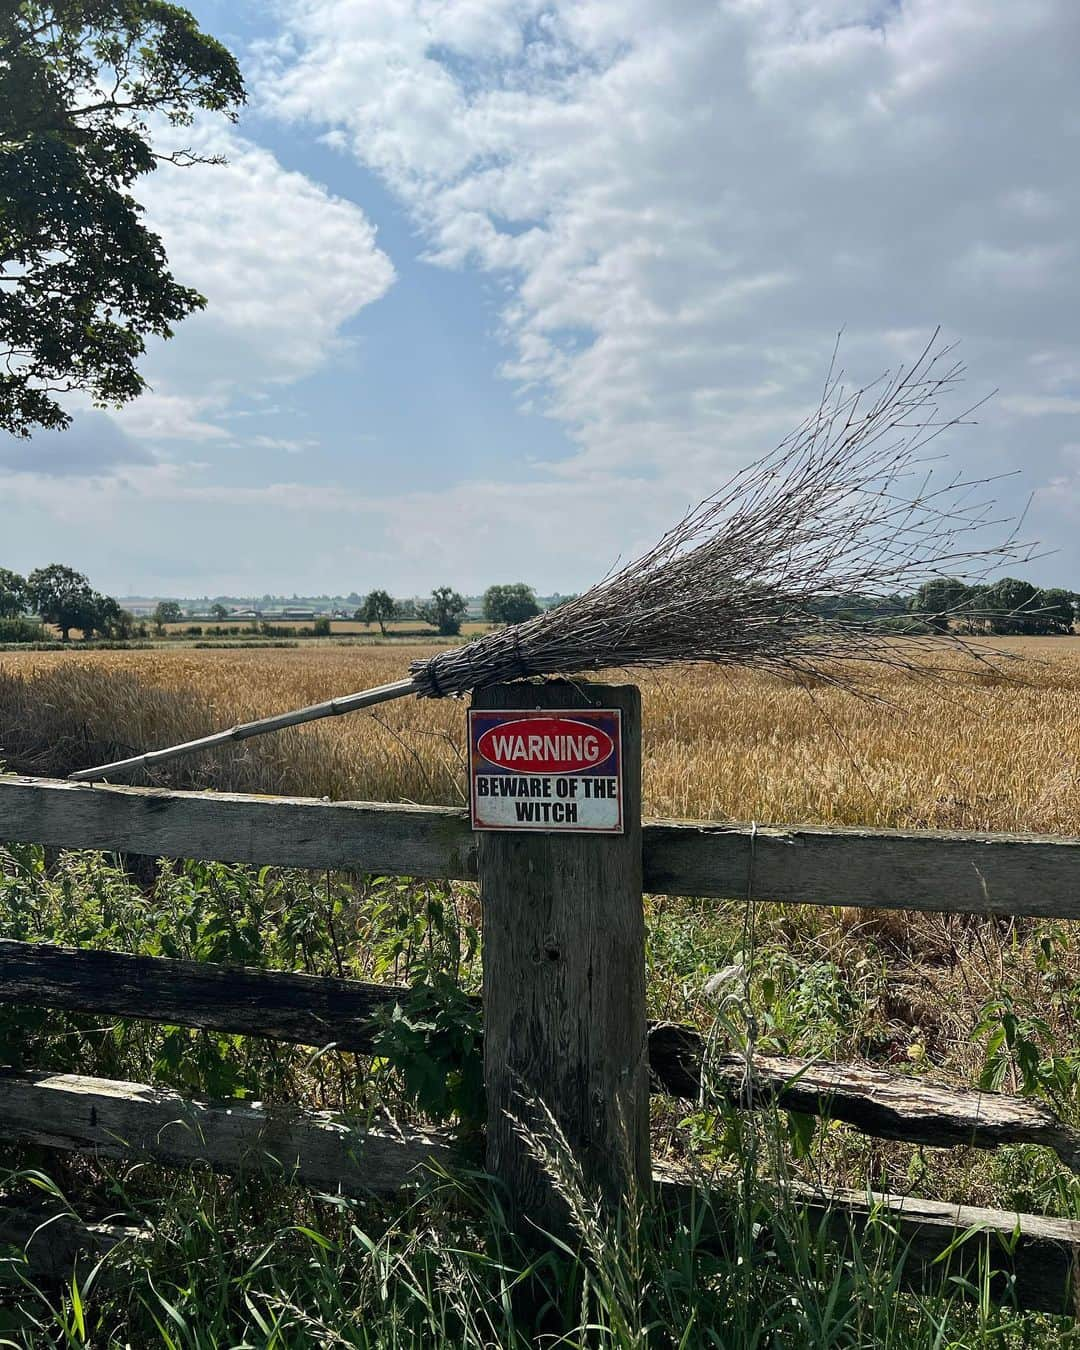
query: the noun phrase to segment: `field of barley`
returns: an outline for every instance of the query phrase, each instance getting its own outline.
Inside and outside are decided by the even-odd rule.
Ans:
[[[1004,656],[992,667],[952,655],[935,679],[893,670],[861,671],[859,698],[824,685],[810,689],[768,675],[703,667],[630,674],[642,686],[644,707],[644,807],[646,815],[785,823],[828,823],[1080,834],[1080,639],[996,639],[991,648]],[[19,771],[62,774],[74,768],[186,739],[232,724],[388,681],[437,648],[398,645],[225,651],[199,650],[7,653],[0,655],[0,761]],[[463,702],[410,700],[250,741],[243,748],[162,768],[154,781],[185,786],[356,799],[455,804],[464,800]]]

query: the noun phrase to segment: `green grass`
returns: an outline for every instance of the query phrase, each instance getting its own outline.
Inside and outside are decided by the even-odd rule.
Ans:
[[[429,1178],[422,1193],[393,1207],[314,1194],[254,1177],[231,1179],[138,1163],[105,1163],[9,1145],[0,1154],[2,1192],[14,1201],[52,1190],[83,1216],[133,1215],[148,1227],[148,1240],[125,1243],[62,1282],[40,1282],[15,1261],[16,1284],[0,1300],[0,1346],[195,1347],[418,1346],[836,1347],[1046,1347],[1079,1343],[1071,1323],[994,1307],[977,1277],[965,1284],[943,1265],[934,1297],[902,1293],[905,1252],[883,1219],[862,1242],[839,1246],[793,1199],[784,1178],[821,1173],[857,1185],[906,1173],[914,1193],[938,1196],[978,1183],[999,1201],[1077,1214],[1076,1189],[1041,1149],[1011,1149],[973,1160],[872,1141],[779,1113],[748,1118],[707,1093],[694,1109],[668,1100],[655,1103],[655,1153],[709,1174],[713,1199],[692,1214],[665,1214],[644,1203],[611,1220],[596,1211],[557,1145],[537,1143],[574,1219],[567,1242],[521,1245],[506,1222],[498,1188],[481,1174]],[[188,1093],[304,1102],[364,1115],[384,1105],[400,1120],[473,1121],[482,1115],[476,1016],[463,992],[476,992],[481,972],[475,896],[469,887],[198,863],[123,868],[100,853],[50,856],[35,846],[0,848],[0,937],[411,983],[419,989],[402,1018],[387,1020],[378,1056],[294,1049],[263,1040],[0,1004],[0,1062],[166,1084]],[[842,1053],[878,1031],[883,961],[821,942],[794,941],[789,913],[768,911],[750,932],[741,908],[688,901],[656,902],[649,915],[649,1011],[708,1025],[719,1045],[744,1044],[750,1017],[760,1045],[803,1053]],[[706,978],[728,964],[742,967],[718,1002],[702,994]]]
[[[844,1259],[832,1236],[766,1189],[732,1185],[690,1219],[656,1217],[607,1225],[587,1214],[573,1244],[527,1251],[510,1236],[498,1202],[481,1180],[433,1182],[427,1192],[392,1214],[360,1203],[305,1196],[254,1184],[235,1186],[197,1174],[105,1176],[113,1203],[142,1214],[153,1230],[149,1242],[121,1247],[96,1267],[84,1262],[72,1280],[49,1288],[24,1275],[0,1325],[6,1345],[225,1347],[577,1346],[803,1347],[1012,1347],[1069,1344],[1069,1323],[996,1309],[975,1281],[931,1300],[902,1293],[903,1253],[884,1224]],[[709,1236],[718,1230],[728,1235],[721,1245]]]

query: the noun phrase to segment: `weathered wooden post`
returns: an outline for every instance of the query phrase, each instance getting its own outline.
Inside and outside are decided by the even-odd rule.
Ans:
[[[640,789],[640,692],[634,687],[557,681],[540,684],[513,683],[488,687],[475,694],[470,715],[470,780],[483,913],[485,1073],[488,1108],[487,1169],[504,1183],[518,1218],[545,1228],[565,1226],[566,1213],[549,1177],[520,1135],[518,1121],[546,1140],[552,1133],[540,1103],[551,1113],[589,1188],[596,1188],[611,1206],[650,1176]]]

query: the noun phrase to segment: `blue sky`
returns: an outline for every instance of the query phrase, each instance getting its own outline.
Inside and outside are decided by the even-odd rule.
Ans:
[[[1080,270],[1075,222],[1080,216],[1080,8],[1070,0],[768,0],[573,0],[204,0],[191,6],[205,26],[235,49],[252,98],[237,128],[208,120],[184,139],[229,157],[227,168],[160,169],[141,193],[179,277],[205,291],[210,307],[146,354],[150,393],[120,412],[77,406],[71,432],[0,444],[0,490],[6,505],[0,564],[25,570],[55,559],[76,565],[108,592],[166,594],[354,591],[383,585],[401,594],[524,579],[543,591],[580,589],[781,438],[811,407],[839,327],[845,368],[861,383],[914,353],[935,325],[962,344],[970,401],[997,387],[997,397],[948,447],[958,468],[980,473],[1021,472],[997,488],[1007,511],[1033,497],[1027,529],[1055,553],[1027,574],[1080,588]]]

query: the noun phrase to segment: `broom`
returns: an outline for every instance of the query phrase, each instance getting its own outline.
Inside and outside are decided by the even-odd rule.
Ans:
[[[951,361],[951,347],[935,351],[936,334],[914,363],[850,393],[831,367],[818,408],[773,451],[738,474],[689,513],[652,548],[578,597],[520,623],[411,664],[408,678],[241,725],[205,737],[69,774],[73,780],[95,781],[262,734],[404,697],[439,698],[528,677],[691,662],[750,667],[856,688],[858,661],[925,672],[934,668],[931,648],[940,649],[941,637],[889,632],[872,622],[822,616],[822,600],[841,611],[844,600],[887,595],[932,578],[1027,558],[1031,551],[1015,543],[1015,530],[997,547],[979,548],[977,535],[991,523],[992,503],[972,499],[989,480],[935,482],[922,452],[932,439],[973,412],[941,419],[937,401],[961,379],[964,367]],[[975,654],[956,634],[945,639]]]

